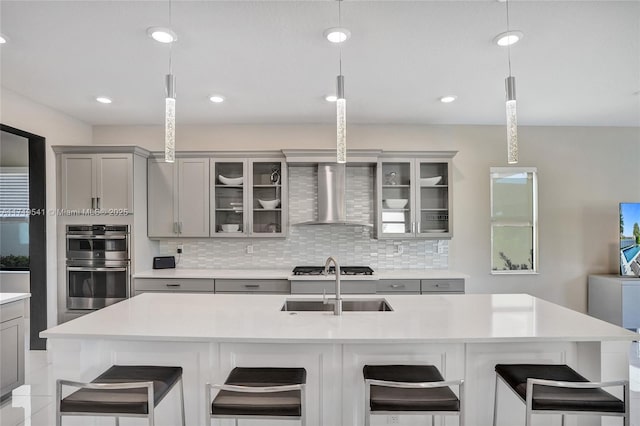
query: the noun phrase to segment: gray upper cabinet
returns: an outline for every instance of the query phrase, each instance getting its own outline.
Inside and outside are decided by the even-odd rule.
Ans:
[[[452,209],[452,173],[451,160],[456,152],[439,152],[429,153],[421,152],[414,155],[395,156],[391,153],[380,158],[377,165],[377,234],[378,238],[404,239],[409,238],[429,238],[448,239],[453,236]]]
[[[119,210],[118,215],[124,212],[133,213],[133,154],[127,153],[110,153],[100,154],[82,153],[76,154],[62,154],[62,208],[71,210],[98,209],[108,214],[114,210]]]
[[[209,237],[209,159],[200,157],[192,158],[184,158],[178,157],[175,163],[167,163],[162,159],[155,158],[149,159],[148,166],[148,237]]]
[[[283,158],[219,158],[211,159],[210,185],[211,197],[211,237],[241,238],[246,237],[286,237],[288,222],[287,172]]]

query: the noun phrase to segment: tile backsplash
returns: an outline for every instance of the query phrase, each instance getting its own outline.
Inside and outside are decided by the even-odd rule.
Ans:
[[[342,265],[357,265],[370,266],[375,270],[412,269],[448,269],[448,240],[378,240],[373,238],[374,228],[363,226],[328,225],[294,225],[298,223],[314,220],[317,214],[317,169],[310,166],[290,166],[289,173],[289,233],[286,238],[258,238],[237,239],[215,238],[196,240],[160,240],[160,255],[175,255],[178,243],[183,245],[183,254],[176,258],[179,268],[254,269],[291,269],[297,265],[321,265],[330,254],[335,256]],[[368,166],[349,166],[347,170],[347,217],[349,221],[375,224],[375,182],[373,168]]]

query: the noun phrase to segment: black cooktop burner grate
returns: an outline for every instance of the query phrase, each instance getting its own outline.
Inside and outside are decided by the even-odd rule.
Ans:
[[[341,275],[372,275],[374,271],[370,267],[366,266],[345,266],[341,268]],[[293,271],[293,275],[322,275],[324,272],[324,267],[320,266],[296,266]],[[330,273],[334,274],[335,270],[334,266],[330,266]]]

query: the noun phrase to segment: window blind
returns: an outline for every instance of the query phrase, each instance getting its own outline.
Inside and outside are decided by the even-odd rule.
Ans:
[[[0,168],[0,217],[24,217],[28,216],[29,204],[29,179],[28,168],[12,168]]]

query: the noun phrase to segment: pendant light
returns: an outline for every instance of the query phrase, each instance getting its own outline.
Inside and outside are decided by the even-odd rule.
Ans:
[[[516,85],[515,78],[511,73],[511,67],[510,48],[511,44],[507,44],[509,75],[505,80],[506,102],[506,119],[507,141],[507,159],[509,164],[518,164],[518,146],[517,123],[516,98]],[[507,35],[510,33],[509,10],[509,1],[506,0]]]
[[[347,163],[346,154],[346,100],[344,94],[344,77],[342,74],[342,44],[340,41],[339,46],[339,74],[336,80],[336,96],[337,136],[337,163]],[[338,10],[339,26],[341,29],[341,4],[342,0],[338,0]]]
[[[165,80],[166,97],[165,98],[165,162],[171,163],[175,162],[175,120],[176,104],[175,81],[175,77],[172,73],[172,41],[169,46],[169,74],[166,75]],[[172,14],[171,1],[169,1],[169,25],[172,26]]]

